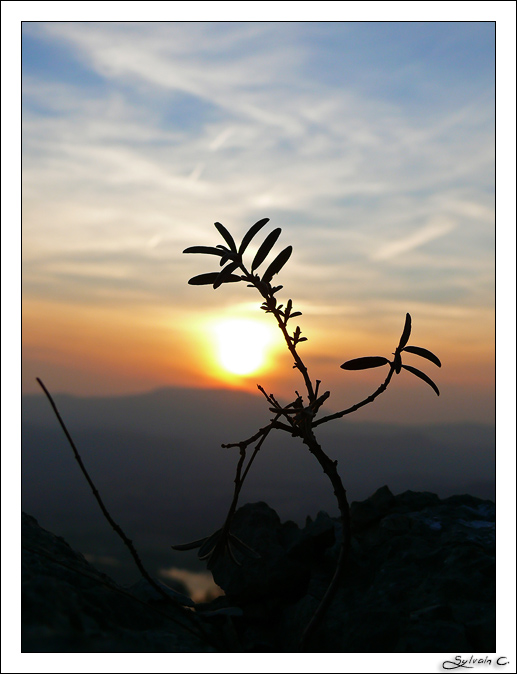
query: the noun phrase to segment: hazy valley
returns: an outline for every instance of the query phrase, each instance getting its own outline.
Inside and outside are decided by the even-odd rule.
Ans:
[[[115,521],[122,526],[152,570],[172,566],[202,569],[193,553],[174,553],[169,545],[196,539],[212,532],[221,525],[232,496],[238,449],[222,449],[220,444],[242,440],[266,424],[271,416],[263,399],[244,393],[224,390],[164,389],[145,394],[110,398],[81,398],[65,395],[55,395],[56,403],[79,449],[81,456]],[[407,490],[436,492],[440,497],[465,493],[495,500],[495,431],[492,426],[471,424],[424,426],[400,426],[339,420],[318,429],[318,436],[327,453],[336,460],[350,501],[364,499],[386,483],[394,494]],[[75,548],[103,562],[102,569],[124,582],[138,577],[127,552],[104,519],[52,411],[43,394],[23,397],[22,412],[22,509],[37,518],[42,526],[67,539]],[[315,516],[320,509],[337,516],[333,493],[319,466],[300,441],[279,432],[269,437],[252,468],[241,496],[241,504],[264,500],[284,519],[292,519],[301,525],[307,515]]]

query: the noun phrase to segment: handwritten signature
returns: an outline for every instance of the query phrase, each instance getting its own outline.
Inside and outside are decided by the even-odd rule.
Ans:
[[[460,668],[474,668],[475,665],[491,665],[493,660],[487,657],[481,658],[476,658],[472,656],[467,660],[458,655],[454,659],[453,661],[444,661],[442,665],[442,669],[450,670]],[[509,664],[509,661],[503,655],[494,661],[496,666],[503,666]]]

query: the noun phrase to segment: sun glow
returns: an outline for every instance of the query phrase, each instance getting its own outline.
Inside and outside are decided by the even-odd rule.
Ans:
[[[217,356],[220,366],[226,371],[232,374],[243,376],[254,373],[265,366],[269,350],[275,341],[273,331],[267,326],[256,321],[241,319],[229,319],[215,323],[213,328],[216,339],[217,351]]]

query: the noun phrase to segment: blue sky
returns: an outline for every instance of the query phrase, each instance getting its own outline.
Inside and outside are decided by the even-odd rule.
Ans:
[[[207,352],[209,326],[221,317],[256,318],[258,302],[233,284],[214,293],[186,285],[187,278],[211,269],[209,260],[180,254],[188,245],[220,243],[212,222],[219,220],[239,238],[258,218],[271,217],[271,226],[284,229],[278,246],[292,244],[295,251],[280,280],[303,315],[307,356],[329,384],[344,385],[338,365],[361,349],[384,354],[400,332],[406,311],[411,312],[420,342],[437,351],[449,366],[441,378],[452,398],[442,409],[451,409],[452,400],[463,400],[461,416],[493,418],[494,318],[495,31],[493,22],[215,22],[26,22],[22,29],[23,197],[23,271],[26,390],[34,390],[34,377],[54,363],[59,389],[85,394],[98,390],[106,367],[120,356],[120,340],[133,333],[134,349],[155,354],[155,364],[125,360],[112,375],[108,391],[145,390],[160,385],[207,385],[205,365],[185,367],[196,349]],[[176,363],[160,369],[157,355],[168,351],[176,343]],[[81,370],[82,354],[73,348],[80,338],[93,360]],[[132,362],[134,377],[120,375]]]
[[[164,285],[147,281],[149,265],[168,263],[173,249],[212,237],[211,224],[217,218],[239,232],[266,214],[298,247],[297,282],[305,270],[319,282],[326,297],[336,292],[320,276],[346,263],[359,302],[382,290],[393,298],[410,296],[438,304],[486,306],[492,293],[494,174],[494,23],[458,23],[250,22],[246,23],[25,23],[23,29],[23,87],[26,284],[53,293],[64,277],[67,259],[83,275],[85,286],[67,290],[78,300],[93,296],[96,273],[109,265],[125,265],[139,288],[163,299]]]

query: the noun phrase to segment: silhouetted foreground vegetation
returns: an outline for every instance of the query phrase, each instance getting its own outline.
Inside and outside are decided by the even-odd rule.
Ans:
[[[438,396],[439,389],[426,374],[415,368],[402,363],[402,354],[406,352],[415,354],[441,367],[439,359],[427,349],[408,345],[411,329],[411,316],[407,314],[399,343],[395,350],[393,360],[380,356],[362,357],[347,361],[340,366],[345,370],[360,370],[388,366],[389,370],[384,381],[374,393],[351,407],[330,415],[317,418],[330,395],[330,391],[320,392],[320,380],[313,380],[299,352],[299,345],[307,340],[297,325],[293,332],[290,321],[302,315],[300,311],[293,311],[293,302],[289,298],[285,304],[279,304],[276,295],[284,287],[272,285],[273,279],[287,263],[292,253],[292,246],[288,246],[275,256],[261,275],[257,271],[269,256],[282,231],[278,227],[268,235],[255,253],[249,270],[244,260],[244,255],[251,241],[270,220],[266,218],[255,223],[245,235],[238,247],[231,233],[218,221],[214,225],[227,245],[189,247],[183,253],[205,254],[219,258],[220,270],[199,275],[188,280],[190,285],[212,285],[214,290],[227,283],[242,282],[258,291],[263,300],[261,310],[272,314],[281,332],[305,387],[305,397],[295,391],[295,399],[287,405],[281,405],[273,394],[259,386],[274,416],[270,423],[245,440],[222,446],[239,448],[239,456],[234,483],[234,495],[226,520],[220,529],[206,538],[181,546],[173,546],[175,550],[199,548],[199,558],[207,561],[210,569],[221,555],[228,555],[238,566],[247,558],[255,558],[258,554],[232,532],[232,523],[242,485],[259,450],[272,430],[280,430],[300,439],[314,456],[331,482],[341,515],[341,537],[340,550],[334,576],[301,637],[300,650],[306,650],[313,631],[321,621],[337,590],[349,551],[351,538],[349,504],[337,467],[337,462],[329,458],[316,439],[315,428],[324,423],[343,417],[372,402],[388,387],[394,374],[407,370],[429,384]],[[254,448],[249,459],[246,452],[252,444]]]
[[[312,641],[341,585],[351,550],[352,526],[347,495],[337,468],[337,461],[331,459],[324,451],[316,438],[315,429],[320,425],[345,416],[372,402],[387,389],[393,378],[404,370],[423,380],[439,395],[438,387],[423,371],[402,362],[403,353],[414,354],[440,367],[440,360],[430,351],[422,347],[409,345],[412,323],[410,313],[406,315],[401,337],[391,359],[383,356],[365,356],[346,361],[340,367],[346,371],[388,367],[385,379],[372,394],[350,407],[323,417],[320,412],[330,395],[330,391],[320,392],[321,380],[313,379],[299,351],[300,345],[307,340],[298,325],[293,330],[290,321],[302,315],[300,311],[294,311],[291,298],[284,304],[278,302],[276,295],[284,287],[272,285],[273,279],[283,268],[292,254],[292,246],[288,246],[275,256],[262,274],[256,273],[270,254],[281,233],[279,228],[273,230],[258,248],[248,269],[244,255],[250,243],[270,219],[265,218],[255,223],[245,235],[238,248],[233,237],[221,223],[214,223],[226,245],[188,247],[184,252],[202,254],[219,258],[219,270],[201,274],[189,279],[189,285],[210,285],[216,289],[228,283],[243,282],[260,293],[263,302],[260,308],[273,316],[283,336],[286,346],[294,361],[293,367],[300,373],[305,390],[303,395],[295,390],[295,397],[289,404],[281,404],[274,395],[259,387],[273,416],[269,423],[244,440],[222,445],[226,448],[237,448],[239,454],[234,482],[234,493],[227,516],[221,528],[204,538],[185,544],[171,546],[176,550],[198,549],[198,555],[213,572],[228,561],[238,570],[243,566],[247,569],[264,559],[265,551],[256,549],[245,536],[238,536],[234,525],[240,493],[245,480],[258,453],[272,431],[281,431],[301,440],[315,458],[330,481],[340,512],[339,541],[334,573],[325,591],[315,593],[321,598],[309,615],[306,610],[307,623],[292,644],[293,650],[308,650],[313,648]],[[62,418],[50,394],[42,382],[38,379],[74,452],[75,457],[105,517],[129,550],[142,576],[162,600],[181,607],[181,601],[147,573],[132,542],[112,518],[85,467]],[[192,612],[181,609],[185,623],[191,631],[213,646],[213,635],[208,634]],[[224,614],[231,615],[231,608],[225,607]]]

